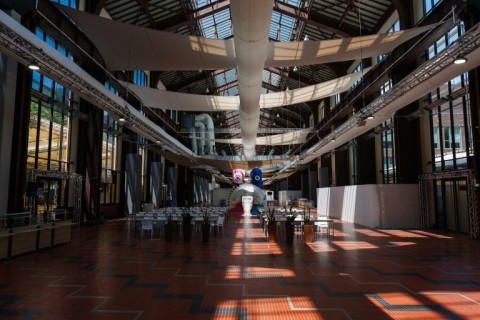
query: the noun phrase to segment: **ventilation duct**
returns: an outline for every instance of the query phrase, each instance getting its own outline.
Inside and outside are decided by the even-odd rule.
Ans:
[[[238,89],[240,100],[239,114],[245,160],[253,160],[255,153],[256,138],[258,129],[260,115],[259,100],[264,66],[268,53],[269,40],[268,36],[273,8],[273,0],[244,0],[240,1],[230,1],[234,38],[234,44],[237,61],[237,69]]]
[[[192,152],[198,155],[216,155],[215,146],[215,140],[214,125],[213,120],[210,115],[204,113],[196,115],[191,114],[183,115],[181,121],[182,127],[189,130],[191,136]]]

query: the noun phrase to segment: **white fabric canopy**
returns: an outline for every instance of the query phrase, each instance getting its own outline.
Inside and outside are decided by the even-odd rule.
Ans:
[[[78,24],[81,29],[94,44],[101,54],[108,70],[192,70],[223,69],[234,68],[236,64],[234,45],[233,40],[220,40],[194,36],[190,36],[141,27],[108,19],[63,6],[58,6],[74,21]]]
[[[108,19],[63,6],[59,6],[82,30],[95,45],[101,54],[109,70],[208,70],[231,69],[237,67],[233,40],[219,40],[178,34],[140,27]],[[390,52],[397,46],[433,27],[426,26],[390,33],[329,40],[293,42],[270,42],[268,55],[264,67],[281,67],[328,63],[329,62],[354,60],[361,58],[372,57]]]
[[[341,61],[353,60],[381,55],[389,52],[401,44],[426,31],[434,27],[430,25],[422,27],[403,30],[402,31],[370,35],[348,38],[314,41],[288,42],[274,42],[270,43],[270,47],[269,54],[265,63],[265,67],[280,67],[319,64]]]
[[[320,99],[335,95],[346,91],[352,87],[354,83],[360,79],[364,74],[371,70],[371,66],[362,72],[358,72],[310,86],[304,87],[298,89],[272,93],[262,94],[260,98],[260,108],[271,108],[301,103]]]
[[[187,111],[231,111],[238,110],[240,101],[238,96],[223,96],[203,95],[174,92],[139,86],[131,83],[122,82],[124,86],[128,88],[142,100],[143,104],[149,107],[174,110]],[[293,90],[265,94],[261,94],[260,99],[260,108],[271,108],[311,101],[335,95],[346,91],[351,88],[354,83],[371,69],[367,67],[363,72],[359,72],[351,74],[315,85],[305,87]]]
[[[293,131],[281,134],[266,136],[256,137],[256,145],[287,145],[304,143],[311,129],[307,129],[305,130],[301,130]],[[238,144],[242,144],[242,139],[237,138],[235,139],[215,139],[214,141],[217,143]]]

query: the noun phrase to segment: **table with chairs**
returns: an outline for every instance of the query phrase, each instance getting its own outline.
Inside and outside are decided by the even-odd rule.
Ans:
[[[150,211],[142,211],[128,216],[127,221],[129,230],[133,230],[134,237],[136,237],[139,230],[142,239],[147,234],[153,239],[157,233],[161,237],[164,232],[164,226],[170,222],[175,223],[175,229],[178,234],[182,234],[183,218],[182,213],[186,212],[184,207],[169,207],[165,208],[154,209]],[[226,207],[211,207],[207,208],[201,207],[188,208],[188,211],[192,216],[191,222],[194,232],[200,232],[202,223],[204,223],[204,215],[206,209],[209,214],[210,227],[214,230],[215,234],[220,231],[224,234],[224,225],[226,213]]]
[[[276,208],[269,208],[261,210],[259,215],[265,236],[267,236],[267,227],[268,221],[266,216],[269,209],[275,210],[275,218],[277,229],[277,234],[282,235],[287,218],[293,214],[297,215],[293,223],[296,235],[303,235],[303,228],[305,221],[305,214],[310,221],[314,225],[315,237],[321,237],[324,235],[329,239],[334,239],[335,233],[334,219],[329,218],[325,216],[315,215],[311,215],[303,209],[293,208],[287,210],[284,208],[278,207]]]

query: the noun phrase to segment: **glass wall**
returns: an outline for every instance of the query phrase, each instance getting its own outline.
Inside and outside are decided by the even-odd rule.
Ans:
[[[384,184],[397,183],[396,174],[395,148],[394,135],[393,118],[386,121],[382,126],[381,138],[382,172],[382,181]]]
[[[58,3],[59,3],[66,6],[76,9],[78,7],[77,4],[77,0],[51,0],[51,2]]]
[[[468,157],[473,155],[473,149],[470,143],[471,131],[471,118],[469,108],[468,81],[468,72],[451,80],[429,93],[429,102],[428,109],[430,110],[431,124],[431,128],[432,152],[434,160],[434,170],[437,171],[467,168],[467,161]],[[454,27],[446,34],[437,40],[428,50],[427,55],[428,59],[432,59],[435,55],[444,49],[459,37],[464,29],[462,24]]]
[[[71,92],[62,85],[36,71],[32,71],[32,98],[30,104],[29,137],[28,144],[27,169],[32,169],[68,171],[68,164],[71,116],[70,108]],[[72,58],[70,54],[50,36],[44,33],[42,29],[36,28],[36,34],[37,36],[66,56]]]
[[[425,0],[423,1],[424,7],[424,13],[427,14],[438,4],[443,1],[441,0]]]
[[[384,184],[395,183],[397,182],[396,175],[395,145],[394,132],[394,128],[393,117],[383,123],[379,129],[381,133],[380,136],[381,145],[382,173],[382,181]],[[382,95],[384,94],[392,88],[392,82],[393,81],[389,80],[380,87],[379,94]]]

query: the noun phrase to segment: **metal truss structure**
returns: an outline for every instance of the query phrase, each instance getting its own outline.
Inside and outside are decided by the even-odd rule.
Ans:
[[[388,91],[357,112],[349,119],[320,141],[313,150],[314,153],[327,144],[331,142],[334,137],[338,137],[357,126],[359,122],[363,120],[368,116],[376,113],[410,91],[415,87],[422,83],[431,79],[443,70],[448,66],[452,65],[456,57],[460,55],[466,55],[477,49],[480,45],[480,23],[474,26],[461,36],[457,41],[435,56],[421,65],[421,66],[411,73]]]
[[[478,215],[477,204],[475,189],[475,178],[472,170],[462,170],[458,171],[450,171],[435,173],[428,173],[419,175],[419,182],[421,210],[421,218],[420,216],[421,227],[427,229],[429,225],[428,190],[427,182],[445,179],[462,178],[466,179],[469,225],[469,234],[472,239],[477,239],[480,235],[480,220]]]
[[[72,219],[72,225],[76,226],[80,226],[81,218],[82,191],[83,187],[83,176],[79,174],[66,172],[45,170],[41,170],[33,169],[30,174],[30,182],[36,182],[37,178],[40,177],[53,178],[63,180],[72,180],[74,184],[74,201]],[[32,219],[36,219],[35,214],[35,201],[32,201],[31,211],[31,215]]]
[[[192,151],[168,134],[161,128],[142,114],[120,97],[113,94],[95,79],[73,62],[54,50],[28,30],[0,10],[0,50],[24,64],[35,62],[41,67],[40,72],[57,82],[61,83],[86,100],[110,114],[115,118],[124,118],[129,120],[124,125],[136,133],[157,144],[165,145],[171,151],[189,158],[194,162],[198,161]],[[207,170],[222,180],[230,181],[216,169],[198,162]],[[112,76],[105,69],[105,74]]]

